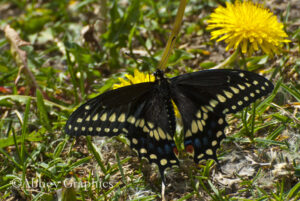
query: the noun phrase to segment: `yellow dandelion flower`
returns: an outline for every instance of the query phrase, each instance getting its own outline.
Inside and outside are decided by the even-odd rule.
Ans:
[[[272,12],[260,5],[247,1],[241,2],[237,1],[233,4],[226,2],[226,8],[221,6],[215,9],[208,21],[208,30],[213,30],[211,39],[215,39],[218,38],[217,42],[224,40],[227,44],[226,51],[232,48],[236,49],[241,46],[242,53],[248,53],[250,56],[254,51],[258,51],[260,47],[266,54],[271,55],[278,52],[279,48],[282,47],[282,43],[290,42],[290,40],[286,39],[287,35],[283,29],[283,24],[277,21],[277,19]]]
[[[134,76],[130,75],[131,74],[127,74],[124,76],[128,79],[119,78],[120,84],[115,84],[113,85],[113,89],[115,89],[126,86],[133,84],[136,84],[144,82],[154,82],[155,80],[155,76],[151,74],[143,74],[145,73],[138,71],[136,68],[134,71]],[[179,118],[180,116],[179,112],[177,107],[173,101],[172,99],[172,103],[174,108],[175,116]]]
[[[136,84],[144,82],[154,82],[155,80],[155,76],[151,74],[143,74],[145,73],[138,71],[140,70],[135,69],[134,72],[134,76],[130,75],[131,74],[127,74],[124,76],[128,79],[127,80],[122,78],[118,78],[120,82],[120,84],[115,84],[113,85],[113,89],[115,89],[126,86],[133,84]]]

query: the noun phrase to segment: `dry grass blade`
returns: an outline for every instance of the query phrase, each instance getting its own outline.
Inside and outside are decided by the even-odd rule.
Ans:
[[[17,84],[21,76],[21,73],[24,72],[24,73],[28,79],[31,88],[35,89],[39,88],[35,78],[34,76],[28,67],[27,62],[27,54],[25,50],[20,49],[20,47],[30,45],[30,43],[21,39],[18,33],[12,28],[8,25],[4,27],[5,36],[8,40],[10,42],[12,55],[13,55],[16,62],[19,67],[19,70],[18,75],[15,80],[15,84]]]

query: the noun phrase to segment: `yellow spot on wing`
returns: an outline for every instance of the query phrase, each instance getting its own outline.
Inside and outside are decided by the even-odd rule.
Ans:
[[[238,89],[234,87],[230,87],[232,91],[236,94],[240,93],[239,92],[239,89]]]
[[[191,131],[189,130],[188,129],[185,135],[185,137],[191,137],[192,135]]]
[[[232,98],[233,94],[230,92],[223,90],[225,91],[223,91],[227,98]]]
[[[160,138],[164,140],[165,138],[166,140],[166,136],[163,130],[162,130],[159,126],[158,131]]]
[[[119,116],[118,121],[122,123],[125,122],[125,114],[123,113]]]
[[[199,159],[203,158],[204,154],[200,154],[196,157]]]
[[[212,107],[216,107],[216,106],[218,103],[219,102],[215,100],[211,100],[210,103],[210,104]]]
[[[149,122],[147,122],[148,125],[150,129],[153,129],[154,127],[153,123]]]
[[[198,128],[197,124],[195,120],[193,120],[191,125],[192,133],[196,133],[198,129]]]
[[[94,116],[92,119],[94,121],[96,121],[98,118],[98,113],[95,115]]]
[[[244,88],[246,87],[240,84],[238,84],[238,87],[242,90],[246,89]]]
[[[149,130],[145,125],[143,128],[143,132],[144,132],[148,133],[149,131]]]
[[[203,127],[201,121],[199,119],[197,122],[198,127],[201,132],[203,131]]]
[[[132,124],[136,123],[135,122],[135,117],[134,116],[130,116],[129,118],[128,116],[127,122],[131,123]]]
[[[207,107],[201,106],[202,111],[204,111],[206,113],[209,111],[205,108]]]
[[[106,121],[107,115],[106,111],[101,117],[100,120],[102,121]]]
[[[84,120],[86,121],[90,121],[90,115]]]
[[[201,111],[199,110],[196,115],[197,118],[201,118],[202,114],[201,116]]]
[[[206,152],[207,155],[213,155],[213,153],[212,149],[207,149]]]
[[[110,122],[114,122],[116,119],[116,114],[114,113],[110,116],[109,120]]]
[[[145,123],[144,119],[142,119],[139,124],[139,125],[141,128],[144,127]]]
[[[135,138],[133,138],[132,141],[133,144],[138,144],[138,140]]]
[[[156,129],[153,131],[155,139],[158,141],[159,141],[159,135],[157,130]]]
[[[164,166],[167,164],[167,160],[165,159],[161,159],[160,162],[161,165]]]
[[[167,132],[167,139],[169,140],[173,140],[173,139]]]
[[[218,93],[217,97],[220,102],[225,102],[226,100],[227,99],[223,96],[219,94]]]
[[[140,153],[145,154],[147,153],[147,150],[145,148],[141,148],[140,151]]]

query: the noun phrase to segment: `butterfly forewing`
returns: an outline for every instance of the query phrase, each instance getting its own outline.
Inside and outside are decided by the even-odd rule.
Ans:
[[[220,141],[225,138],[224,129],[227,124],[225,120],[225,114],[232,113],[238,111],[253,102],[257,99],[271,92],[274,89],[272,83],[257,74],[245,71],[235,70],[205,70],[176,77],[171,79],[172,97],[178,108],[182,117],[184,126],[184,135],[186,150],[194,155],[195,162],[200,162],[198,160],[210,158],[216,159],[216,151],[220,144]]]
[[[129,126],[129,122],[127,120],[133,108],[134,103],[146,94],[151,90],[154,83],[148,82],[150,83],[144,83],[133,85],[128,86],[107,92],[96,97],[90,100],[84,104],[79,107],[69,118],[65,127],[65,132],[70,135],[76,135],[74,136],[85,135],[112,136],[114,135],[123,134],[125,129]]]

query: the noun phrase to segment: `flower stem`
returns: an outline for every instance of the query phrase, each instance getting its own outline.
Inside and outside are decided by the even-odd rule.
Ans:
[[[242,58],[243,66],[244,70],[247,70],[246,61],[244,53],[240,50],[241,58]]]
[[[210,69],[219,69],[224,68],[228,65],[232,63],[234,61],[235,61],[239,53],[239,49],[240,48],[236,49],[234,53],[229,57],[221,63],[217,65]]]
[[[167,44],[164,50],[163,55],[157,68],[162,70],[166,68],[166,65],[168,61],[168,59],[176,41],[181,25],[185,9],[187,2],[187,0],[181,0],[180,3],[175,20],[171,35],[170,35],[168,39]]]

